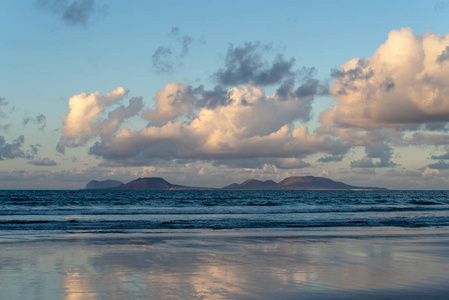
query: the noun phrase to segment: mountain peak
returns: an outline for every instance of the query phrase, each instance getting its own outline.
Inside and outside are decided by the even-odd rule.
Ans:
[[[224,188],[225,189],[241,189],[250,190],[267,189],[268,187],[275,186],[277,183],[272,180],[267,180],[263,181],[255,179],[249,179],[240,184],[232,184]]]
[[[368,188],[353,186],[346,184],[342,182],[338,182],[327,178],[322,177],[308,176],[292,176],[285,179],[278,183],[271,180],[262,181],[253,179],[249,179],[241,184],[233,184],[223,188],[223,189],[236,190],[341,190],[380,189],[370,187]]]
[[[332,189],[339,190],[358,189],[358,187],[348,185],[342,182],[338,182],[327,178],[322,177],[308,176],[293,176],[285,179],[278,184],[285,189]]]
[[[120,181],[114,180],[106,180],[102,181],[92,180],[86,185],[85,189],[88,190],[92,190],[99,189],[97,190],[104,189],[108,189],[117,187],[124,184]]]
[[[168,182],[164,179],[160,177],[146,177],[144,178],[139,178],[132,181],[117,188],[117,189],[124,190],[168,190],[176,186]]]

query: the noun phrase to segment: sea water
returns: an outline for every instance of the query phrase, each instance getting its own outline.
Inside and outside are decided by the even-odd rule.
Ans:
[[[121,233],[170,231],[251,230],[314,230],[338,228],[348,229],[373,227],[378,229],[387,228],[432,228],[449,226],[449,191],[256,191],[93,191],[82,190],[78,191],[0,191],[0,235],[61,233]]]

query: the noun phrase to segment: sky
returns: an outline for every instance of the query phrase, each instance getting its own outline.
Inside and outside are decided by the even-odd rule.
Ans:
[[[0,189],[81,189],[91,180],[115,179],[127,182],[140,177],[162,177],[172,183],[197,186],[220,187],[251,178],[278,181],[290,176],[323,176],[352,185],[385,187],[392,189],[449,189],[449,2],[431,1],[217,1],[29,0],[21,1],[3,0],[0,6]]]

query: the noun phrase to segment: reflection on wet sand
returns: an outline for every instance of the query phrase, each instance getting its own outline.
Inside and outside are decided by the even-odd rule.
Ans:
[[[331,294],[345,298],[350,296],[409,295],[442,295],[449,290],[444,283],[449,280],[448,256],[434,254],[448,242],[448,236],[408,237],[333,237],[249,237],[216,235],[212,236],[168,237],[137,237],[60,240],[2,244],[0,258],[0,289],[4,299],[138,299],[261,299],[307,297],[313,298]]]

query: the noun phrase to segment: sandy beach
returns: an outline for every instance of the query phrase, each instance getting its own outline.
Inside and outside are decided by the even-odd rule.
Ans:
[[[438,230],[404,230],[397,232],[386,230],[379,231],[365,229],[358,231],[299,231],[245,232],[179,233],[94,235],[82,234],[51,236],[29,239],[16,238],[10,241],[3,236],[0,246],[0,299],[21,299],[300,299],[321,299],[329,297],[340,299],[443,299],[449,294],[449,232]]]

